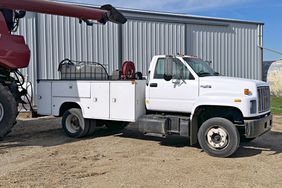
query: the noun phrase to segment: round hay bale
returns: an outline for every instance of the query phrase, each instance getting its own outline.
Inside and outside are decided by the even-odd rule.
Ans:
[[[273,63],[272,63],[268,71],[267,76],[267,81],[269,84],[270,85],[270,89],[271,95],[275,96],[280,97],[282,96],[282,60],[278,61],[277,61]]]

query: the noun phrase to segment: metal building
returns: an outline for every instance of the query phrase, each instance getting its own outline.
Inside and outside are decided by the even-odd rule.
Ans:
[[[36,79],[54,79],[59,77],[58,68],[60,61],[66,58],[75,60],[92,61],[98,62],[107,65],[109,73],[120,67],[125,60],[131,60],[135,62],[137,69],[146,75],[149,64],[152,56],[162,54],[175,54],[179,53],[183,54],[194,55],[206,60],[212,61],[212,66],[216,71],[228,76],[256,79],[262,80],[262,69],[263,55],[261,47],[263,40],[263,23],[257,22],[227,19],[204,17],[187,15],[153,12],[141,11],[122,9],[121,12],[128,18],[128,22],[123,25],[118,25],[110,23],[103,25],[95,25],[91,28],[85,24],[79,24],[79,20],[72,18],[32,13],[28,13],[25,19],[21,20],[19,33],[25,36],[26,40],[29,45],[32,52],[32,56],[29,68],[23,71],[29,81],[36,85]],[[36,86],[34,94],[36,95]]]

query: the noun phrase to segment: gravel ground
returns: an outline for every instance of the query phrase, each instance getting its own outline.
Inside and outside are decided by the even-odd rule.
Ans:
[[[172,137],[164,139],[144,136],[130,127],[120,132],[111,132],[105,129],[99,129],[94,137],[83,139],[72,139],[65,136],[58,119],[54,118],[43,118],[32,120],[20,120],[9,137],[0,142],[0,187],[131,187],[238,187],[282,187],[282,117],[275,117],[273,130],[265,135],[248,144],[241,146],[236,154],[230,158],[223,159],[210,157],[198,147],[189,147],[185,138]]]

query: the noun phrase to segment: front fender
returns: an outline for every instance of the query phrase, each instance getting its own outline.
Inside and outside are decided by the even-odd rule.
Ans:
[[[255,100],[257,98],[253,97],[247,96],[240,95],[242,96],[226,94],[225,95],[221,93],[220,95],[216,94],[211,94],[207,95],[199,96],[195,102],[191,113],[191,117],[193,117],[193,113],[194,115],[196,109],[200,106],[221,106],[234,107],[240,110],[242,113],[244,117],[249,117],[251,116],[250,111],[250,106],[251,108],[250,102],[251,100]]]

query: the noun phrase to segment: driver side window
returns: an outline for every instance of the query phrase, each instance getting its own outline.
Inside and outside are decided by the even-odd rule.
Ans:
[[[165,71],[165,58],[159,58],[158,60],[155,68],[154,79],[163,79],[163,78]]]
[[[172,72],[173,76],[172,74],[173,79],[183,79],[185,80],[194,79],[192,75],[185,65],[179,60],[176,57],[173,62],[172,69],[173,69]],[[159,58],[157,62],[154,75],[154,79],[162,79],[164,78],[165,70],[165,63],[166,59],[164,58]]]

